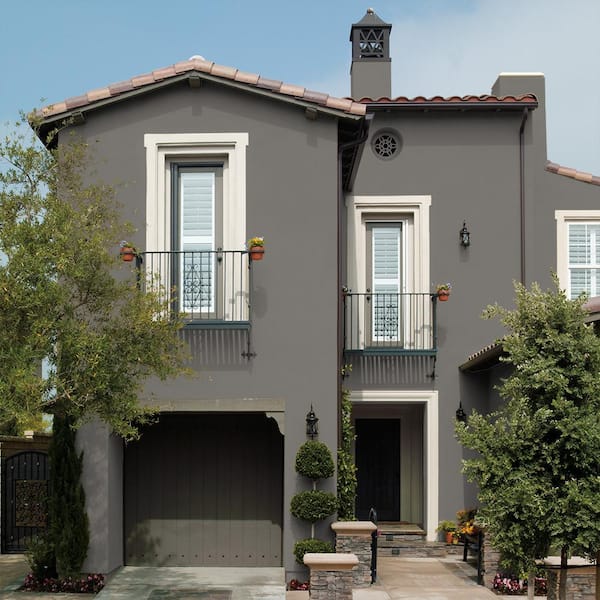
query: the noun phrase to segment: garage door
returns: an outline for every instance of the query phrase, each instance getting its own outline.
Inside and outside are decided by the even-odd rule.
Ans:
[[[176,414],[162,415],[158,423],[147,428],[139,441],[127,445],[125,452],[124,484],[125,492],[125,563],[131,565],[174,566],[281,566],[283,438],[273,420],[260,413],[237,414]]]

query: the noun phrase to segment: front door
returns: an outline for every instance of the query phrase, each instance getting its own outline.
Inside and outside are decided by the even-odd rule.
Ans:
[[[368,519],[370,509],[375,508],[379,521],[400,521],[400,419],[356,419],[356,457],[358,484],[357,491],[357,516],[359,520]]]

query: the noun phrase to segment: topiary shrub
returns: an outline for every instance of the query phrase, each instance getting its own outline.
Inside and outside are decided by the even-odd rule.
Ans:
[[[295,517],[314,523],[331,515],[337,510],[337,498],[333,493],[316,490],[310,490],[299,493],[292,497],[290,505],[290,511]]]
[[[333,553],[334,549],[332,544],[328,542],[318,539],[310,538],[297,541],[294,546],[294,555],[298,563],[303,564],[303,558],[306,553]]]
[[[315,440],[311,440],[304,443],[299,449],[296,456],[295,466],[296,472],[313,480],[323,479],[333,476],[335,468],[332,455],[326,444]]]

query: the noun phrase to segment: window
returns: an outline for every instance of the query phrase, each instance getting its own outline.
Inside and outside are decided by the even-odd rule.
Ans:
[[[429,216],[430,196],[352,196],[347,199],[348,221],[348,263],[346,305],[346,349],[362,350],[386,347],[409,351],[433,349],[432,320],[429,274]]]
[[[146,225],[146,258],[145,265],[149,275],[165,289],[171,302],[192,321],[207,320],[243,322],[248,321],[248,277],[245,262],[247,257],[243,252],[246,235],[246,163],[247,133],[146,134],[144,138],[147,170]]]
[[[557,222],[557,272],[562,289],[566,290],[569,298],[574,299],[584,292],[591,297],[600,295],[600,211],[556,211],[555,215]]]
[[[216,249],[222,248],[222,166],[189,165],[176,163],[171,165],[172,189],[173,241],[173,251],[177,253],[177,262],[173,284],[180,291],[182,312],[187,314],[199,311],[217,316],[216,307],[223,305],[216,297],[220,275],[219,271],[223,261],[217,261]]]

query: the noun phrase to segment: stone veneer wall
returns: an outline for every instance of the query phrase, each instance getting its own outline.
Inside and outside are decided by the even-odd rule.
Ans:
[[[358,559],[358,565],[352,570],[353,580],[353,584],[355,588],[362,588],[371,586],[372,538],[372,534],[378,527],[370,521],[355,521],[353,522],[337,522],[330,525],[336,536],[336,552],[341,553],[353,553]]]
[[[306,553],[303,560],[310,569],[310,600],[352,600],[354,581],[352,570],[358,565],[358,559],[354,554],[328,553]]]
[[[483,552],[482,559],[483,581],[484,586],[488,588],[492,587],[493,582],[495,575],[500,569],[500,554],[490,543],[489,538],[484,531],[483,538]]]
[[[595,589],[595,567],[585,567],[568,570],[566,594],[570,600],[596,600]],[[547,569],[547,600],[559,600],[558,590],[560,571],[553,569]]]

